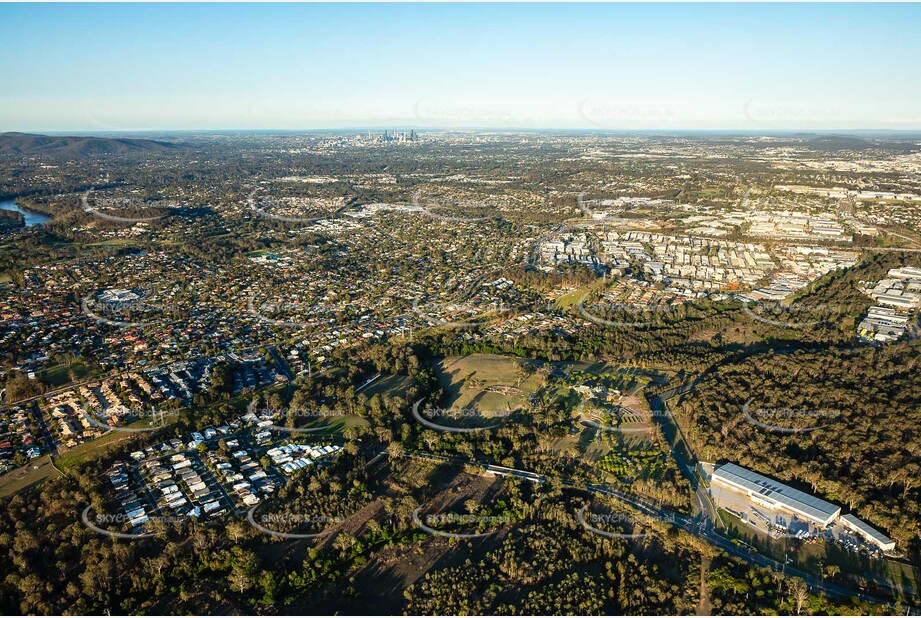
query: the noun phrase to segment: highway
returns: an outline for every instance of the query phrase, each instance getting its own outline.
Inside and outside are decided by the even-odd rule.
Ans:
[[[691,517],[671,512],[649,503],[638,497],[599,485],[587,484],[547,476],[531,471],[487,464],[474,460],[415,451],[406,454],[414,458],[432,461],[449,462],[473,466],[499,476],[511,476],[536,483],[556,481],[566,487],[583,490],[611,497],[657,520],[680,528],[693,535],[703,539],[732,556],[737,557],[757,566],[765,567],[784,574],[801,578],[811,590],[824,592],[828,596],[848,598],[855,597],[863,601],[881,605],[891,606],[891,601],[869,595],[847,587],[828,582],[817,576],[800,570],[758,553],[751,548],[737,545],[717,531],[704,511],[700,511],[697,516]],[[921,609],[903,605],[906,615],[921,615]],[[882,586],[891,587],[888,581],[883,578],[871,578]],[[705,503],[715,509],[707,496]]]
[[[871,603],[886,605],[891,601],[871,596],[849,588],[828,582],[817,576],[795,568],[767,557],[748,547],[740,546],[723,536],[712,526],[712,522],[705,517],[700,516],[692,518],[669,512],[647,503],[635,497],[618,491],[588,484],[586,488],[592,491],[613,497],[660,521],[669,523],[705,540],[729,554],[759,566],[769,568],[787,575],[799,577],[813,590],[820,590],[830,596],[845,597],[855,597]],[[916,615],[916,608],[907,607],[908,615]],[[887,586],[888,582],[875,580],[881,584]]]
[[[683,474],[689,481],[694,489],[699,515],[693,520],[679,516],[674,516],[685,530],[702,538],[733,555],[747,560],[755,564],[800,577],[810,586],[835,596],[854,596],[875,603],[885,604],[889,601],[871,597],[845,587],[829,583],[818,577],[778,562],[749,548],[736,545],[729,539],[718,532],[715,522],[723,523],[709,493],[696,474],[696,461],[692,460],[692,451],[683,436],[666,402],[676,396],[689,392],[693,387],[693,382],[666,391],[652,401],[652,407],[671,448],[671,452]],[[865,574],[868,578],[885,587],[892,588],[891,583],[884,577]],[[618,496],[623,500],[630,497]]]
[[[701,484],[696,472],[696,462],[691,460],[691,450],[680,431],[677,423],[667,405],[667,401],[676,396],[689,392],[693,387],[693,382],[675,387],[654,398],[652,402],[654,417],[658,419],[664,435],[671,448],[671,453],[682,473],[692,486],[697,504],[698,512],[705,515],[711,522],[719,521],[718,512],[705,486]]]

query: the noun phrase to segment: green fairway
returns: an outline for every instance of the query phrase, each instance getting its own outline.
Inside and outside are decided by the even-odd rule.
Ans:
[[[407,391],[412,386],[413,380],[407,376],[399,375],[382,375],[379,379],[360,392],[370,398],[375,395],[387,395],[393,397],[404,397]]]
[[[509,411],[525,406],[529,396],[545,383],[546,374],[538,370],[531,372],[522,368],[530,364],[515,358],[496,355],[475,354],[459,357],[445,358],[435,366],[436,375],[446,395],[442,404],[454,408],[474,408],[486,411],[490,410]]]

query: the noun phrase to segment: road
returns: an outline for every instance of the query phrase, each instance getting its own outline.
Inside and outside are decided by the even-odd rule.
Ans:
[[[720,534],[715,524],[719,522],[725,526],[709,493],[696,474],[696,462],[692,460],[692,453],[667,405],[669,399],[689,391],[693,388],[693,382],[667,391],[653,400],[653,409],[657,411],[656,418],[661,419],[662,428],[672,448],[672,454],[683,473],[691,482],[698,505],[698,515],[693,521],[685,517],[682,523],[683,528],[731,554],[783,573],[800,577],[810,585],[827,593],[842,596],[854,596],[877,603],[887,603],[883,600],[872,598],[847,588],[826,582],[815,576],[776,561],[759,553],[751,548],[740,547],[724,536]],[[867,573],[863,575],[882,586],[892,589],[891,581],[883,577]]]
[[[921,253],[921,249],[915,248],[904,248],[882,247],[873,247],[871,248],[864,248],[863,251],[882,252],[894,252],[917,253]]]
[[[752,189],[750,187],[745,190],[740,202],[739,209],[744,211],[749,209],[749,197]]]
[[[210,487],[217,486],[220,492],[235,516],[239,516],[244,512],[239,509],[235,500],[230,494],[221,482],[218,481],[213,472],[200,458],[199,453],[189,451],[187,455],[193,455],[198,462],[199,466],[196,466],[196,471],[202,479]]]
[[[286,361],[280,355],[275,345],[272,345],[267,348],[274,360],[277,367],[289,380],[289,384],[294,382],[295,378]]]
[[[0,410],[9,408],[40,400],[40,399],[52,397],[57,394],[76,389],[82,386],[108,379],[113,379],[130,372],[126,371],[124,372],[117,372],[99,375],[92,378],[76,382],[72,382],[65,385],[47,391],[39,395],[11,402],[6,402],[0,403]]]
[[[887,229],[882,230],[887,234],[901,239],[906,240],[916,245],[921,243],[917,238],[912,237]]]
[[[363,390],[368,387],[379,379],[383,374],[379,372],[366,381],[355,390],[356,394],[361,392]]]
[[[685,478],[689,481],[694,491],[698,512],[706,516],[711,522],[720,521],[719,514],[705,486],[701,483],[696,471],[696,461],[693,457],[692,451],[681,433],[680,429],[667,404],[668,400],[676,396],[689,392],[693,387],[693,383],[688,383],[671,389],[654,398],[651,405],[655,417],[658,421],[665,437],[671,448],[671,454]]]
[[[46,424],[44,414],[40,406],[37,401],[32,401],[30,407],[32,415],[36,423],[43,441],[45,442],[46,450],[45,452],[53,457],[57,457],[59,453],[56,443],[51,432]]]
[[[864,601],[887,606],[890,601],[865,594],[847,587],[828,582],[817,576],[800,570],[767,557],[748,547],[740,546],[723,536],[715,529],[711,520],[702,515],[692,518],[673,513],[644,502],[639,498],[614,490],[596,486],[585,486],[592,491],[613,497],[660,521],[669,523],[707,541],[730,555],[740,558],[758,566],[769,568],[782,574],[800,577],[812,590],[819,590],[830,596],[850,598],[855,596]],[[908,607],[909,616],[918,613],[916,608]],[[883,581],[876,579],[879,584],[890,588],[888,580]]]
[[[588,491],[611,497],[657,520],[680,528],[693,535],[703,539],[729,554],[761,567],[765,567],[784,574],[800,577],[810,589],[822,591],[829,596],[849,598],[856,597],[864,601],[881,605],[890,605],[891,601],[868,595],[856,590],[828,582],[819,577],[774,560],[757,552],[751,548],[739,546],[720,534],[703,511],[692,517],[671,512],[649,503],[638,497],[603,486],[581,483],[570,480],[551,477],[531,471],[487,464],[468,459],[414,451],[407,453],[410,457],[432,461],[450,462],[474,466],[500,476],[512,476],[537,483],[556,481],[566,487]],[[921,610],[906,605],[906,615],[921,615]],[[882,578],[873,580],[886,587],[892,587],[888,581]]]

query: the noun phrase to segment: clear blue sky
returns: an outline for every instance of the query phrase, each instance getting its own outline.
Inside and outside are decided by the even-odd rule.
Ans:
[[[921,5],[909,4],[279,4],[0,4],[0,131],[104,131],[195,129],[394,127],[505,127],[651,129],[921,129]]]

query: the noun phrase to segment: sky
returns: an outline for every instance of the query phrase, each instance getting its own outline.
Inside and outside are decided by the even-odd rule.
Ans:
[[[0,4],[0,131],[143,131],[249,129],[423,128],[656,129],[720,130],[921,129],[921,4],[171,4]]]

